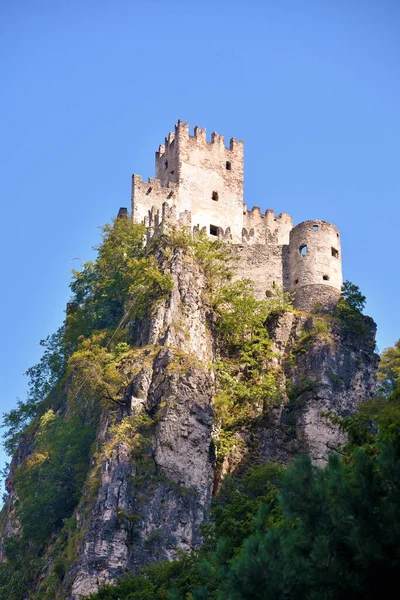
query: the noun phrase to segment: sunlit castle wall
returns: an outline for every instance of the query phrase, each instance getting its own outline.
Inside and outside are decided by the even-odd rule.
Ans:
[[[193,136],[189,134],[189,124],[179,121],[175,128],[175,134],[170,134],[156,155],[156,176],[164,185],[168,182],[179,182],[179,190],[177,212],[191,211],[192,226],[206,229],[209,235],[216,236],[219,230],[234,242],[240,242],[242,238],[243,218],[243,142],[231,138],[229,148],[225,147],[224,136],[212,133],[210,143],[206,139],[206,130],[195,127]]]

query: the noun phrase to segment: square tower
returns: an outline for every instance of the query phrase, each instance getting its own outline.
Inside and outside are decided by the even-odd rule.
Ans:
[[[225,233],[229,227],[233,242],[241,242],[243,223],[243,142],[231,138],[229,148],[225,147],[223,136],[213,132],[210,143],[206,139],[206,130],[195,127],[193,136],[189,135],[189,125],[179,120],[174,133],[170,133],[156,153],[156,178],[146,183],[135,175],[133,179],[132,198],[132,212],[134,220],[142,221],[153,207],[161,212],[163,201],[176,208],[177,216],[187,211],[191,214],[191,226],[205,228],[209,235],[216,235],[219,228]]]

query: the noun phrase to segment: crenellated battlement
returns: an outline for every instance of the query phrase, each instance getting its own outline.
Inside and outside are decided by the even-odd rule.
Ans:
[[[165,143],[160,145],[156,153],[156,159],[162,158],[175,143],[177,144],[194,143],[210,150],[213,150],[213,146],[222,147],[228,153],[237,152],[237,148],[243,148],[243,141],[230,138],[229,147],[225,146],[225,139],[223,134],[221,135],[214,131],[211,135],[211,141],[208,141],[206,135],[206,128],[201,129],[197,124],[194,128],[193,135],[190,135],[188,123],[184,123],[180,120],[179,120],[174,132],[169,132],[168,136],[165,139]]]
[[[243,220],[245,233],[244,235],[249,243],[274,243],[282,245],[289,243],[289,235],[290,231],[293,227],[292,217],[284,212],[277,216],[272,209],[267,209],[265,213],[261,213],[260,208],[256,206],[249,210],[245,207]]]
[[[188,123],[179,120],[155,153],[155,178],[149,178],[147,182],[137,175],[132,177],[132,219],[146,224],[148,239],[163,232],[167,223],[189,228],[193,233],[204,232],[212,238],[221,239],[233,245],[241,261],[243,275],[253,279],[258,293],[274,284],[281,285],[286,289],[295,292],[299,308],[303,305],[309,307],[309,298],[315,299],[320,288],[324,288],[322,298],[336,298],[341,286],[341,259],[337,231],[331,224],[320,221],[305,222],[294,227],[291,216],[286,213],[276,214],[271,208],[262,212],[257,205],[248,210],[243,197],[243,141],[230,138],[229,148],[225,144],[225,137],[214,131],[208,142],[206,129],[196,125],[191,136]],[[303,258],[303,247],[309,248],[309,254]],[[312,293],[303,291],[312,287]]]

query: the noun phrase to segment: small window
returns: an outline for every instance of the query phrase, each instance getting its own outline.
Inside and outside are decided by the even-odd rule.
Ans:
[[[231,162],[227,161],[226,164],[226,170],[230,171],[231,169]]]
[[[304,256],[305,255],[307,254],[307,245],[301,245],[299,248],[299,250],[300,254]]]
[[[152,187],[149,187],[147,190],[146,195],[147,195],[151,194],[152,190]]]
[[[298,284],[299,280],[297,278],[295,281],[295,284]]]
[[[325,281],[329,281],[329,276],[327,275],[323,275],[323,280]]]
[[[176,172],[173,170],[171,170],[170,173],[173,174]]]
[[[214,201],[218,201],[219,197],[218,196],[218,192],[214,191],[212,193],[212,200]]]
[[[218,227],[214,225],[210,225],[210,235],[217,236],[218,234]]]
[[[318,225],[313,225],[313,230],[316,231],[320,228],[319,227]]]
[[[334,258],[338,259],[339,255],[339,254],[338,250],[333,247],[331,249],[331,253]]]
[[[166,170],[168,167],[168,161],[165,161],[164,165]]]

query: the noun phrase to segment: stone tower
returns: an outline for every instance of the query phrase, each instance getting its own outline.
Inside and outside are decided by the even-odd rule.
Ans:
[[[192,227],[206,228],[208,234],[217,236],[220,231],[227,234],[234,243],[242,241],[243,217],[243,142],[231,138],[229,148],[225,147],[224,136],[213,132],[210,143],[206,139],[206,130],[195,127],[193,136],[189,135],[189,125],[179,120],[174,133],[170,133],[156,153],[156,179],[150,179],[147,184],[137,175],[133,175],[132,196],[133,219],[141,223],[152,209],[161,212],[163,202],[176,207],[177,218],[190,212]]]
[[[303,222],[293,228],[290,233],[289,246],[289,285],[290,291],[295,292],[295,304],[300,308],[311,311],[317,303],[328,309],[334,306],[341,294],[342,278],[342,267],[340,243],[340,236],[336,227],[330,223],[317,220]]]

